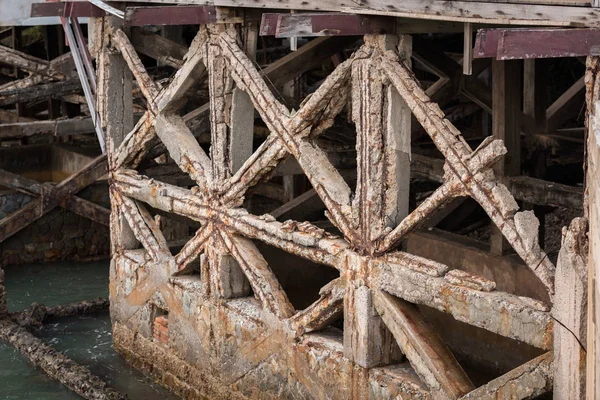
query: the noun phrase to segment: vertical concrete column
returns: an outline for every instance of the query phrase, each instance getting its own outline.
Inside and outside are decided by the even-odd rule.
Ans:
[[[599,349],[600,329],[599,323],[600,319],[600,283],[599,279],[600,275],[600,105],[599,101],[600,93],[600,57],[593,56],[588,58],[586,76],[587,125],[588,131],[587,135],[586,185],[586,197],[584,203],[584,210],[589,222],[589,247],[587,267],[588,271],[588,297],[587,326],[586,399],[600,399],[600,353]]]
[[[110,42],[112,33],[117,29],[122,27],[122,21],[115,17],[105,17],[92,20],[94,38],[92,42],[96,54],[97,76],[97,97],[96,104],[107,142],[106,147],[110,179],[112,167],[111,157],[133,127],[132,75],[125,61],[119,52],[112,47]],[[115,282],[119,280],[116,260],[118,255],[122,254],[124,250],[137,248],[139,244],[131,228],[125,218],[116,207],[115,192],[109,188],[111,206],[110,225],[111,254],[112,258],[110,268],[110,303],[116,303],[117,297]],[[119,307],[110,307],[112,321],[118,319]]]
[[[106,17],[93,20],[94,43],[97,48],[97,106],[101,121],[107,140],[107,154],[109,161],[109,170],[111,166],[111,157],[133,127],[133,113],[132,76],[127,64],[119,52],[113,48],[110,42],[112,33],[123,26],[123,21],[115,17]],[[113,256],[120,253],[124,249],[130,249],[138,247],[138,243],[131,229],[124,218],[114,206],[113,195],[111,192],[111,222],[110,226],[111,238],[111,252]]]
[[[357,128],[357,187],[353,208],[357,210],[355,218],[363,246],[370,248],[386,229],[397,225],[408,213],[410,174],[410,154],[411,114],[405,102],[393,87],[387,83],[385,78],[375,65],[375,59],[368,58],[356,62],[352,68],[352,117]],[[369,272],[369,264],[358,259],[349,261],[349,270],[346,274],[347,287],[344,299],[344,354],[358,365],[367,368],[389,364],[393,360],[397,346],[392,336],[374,307],[372,289],[365,285],[365,279]],[[410,36],[382,35],[367,35],[364,42],[373,45],[373,52],[397,51],[403,62],[409,63],[412,51],[412,41]]]

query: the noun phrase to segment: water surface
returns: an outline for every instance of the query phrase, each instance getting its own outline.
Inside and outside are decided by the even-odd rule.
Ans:
[[[90,317],[68,318],[49,323],[34,333],[47,343],[79,363],[88,366],[92,372],[102,378],[113,387],[128,394],[130,399],[166,400],[178,398],[129,366],[121,356],[112,349],[110,317],[107,312]],[[10,267],[5,270],[5,279],[8,307],[11,312],[26,309],[31,303],[36,302],[50,306],[108,296],[109,260],[99,262],[85,263],[65,262],[42,265],[38,264]],[[80,397],[48,377],[40,370],[35,368],[11,346],[0,341],[0,399],[28,399],[51,400],[76,399]]]

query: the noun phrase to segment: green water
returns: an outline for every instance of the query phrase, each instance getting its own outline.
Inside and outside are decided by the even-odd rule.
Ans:
[[[91,317],[70,318],[47,324],[34,333],[56,349],[64,353],[78,363],[88,366],[92,372],[102,378],[113,387],[128,394],[130,399],[175,399],[178,398],[127,365],[123,358],[113,350],[109,315],[107,313]],[[34,301],[47,305],[56,305],[108,296],[108,261],[88,263],[62,263],[9,267],[4,271],[8,305],[11,312],[25,309]],[[0,341],[0,399],[78,399],[78,396],[30,365],[13,347]]]

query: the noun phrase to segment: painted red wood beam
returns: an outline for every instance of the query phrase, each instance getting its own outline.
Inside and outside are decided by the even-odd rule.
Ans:
[[[105,11],[88,2],[76,1],[70,2],[56,2],[34,3],[32,5],[30,17],[47,17],[51,16],[62,17],[102,17],[106,15]]]
[[[207,6],[187,5],[185,6],[160,6],[138,7],[128,7],[125,11],[125,18],[126,24],[133,26],[154,25],[196,25],[213,23],[217,21],[217,12],[215,6]]]
[[[137,7],[127,7],[125,10],[125,23],[130,26],[159,25],[195,25],[213,23],[217,21],[217,14],[215,6],[210,6],[189,5],[187,6],[159,6]],[[60,17],[102,17],[106,15],[105,11],[88,2],[78,1],[65,1],[63,2],[56,2],[36,3],[32,4],[31,17],[38,17],[57,16]]]
[[[263,13],[260,30],[260,36],[275,36],[279,38],[296,37],[339,36],[346,36],[387,33],[393,33],[395,29],[394,19],[386,17],[340,13],[301,13],[297,14],[285,13]]]
[[[549,29],[545,28],[533,29],[525,28],[523,29],[480,29],[477,33],[474,51],[474,58],[495,58],[499,60],[547,58],[573,57],[586,56],[592,54],[597,54],[600,50],[600,29]]]

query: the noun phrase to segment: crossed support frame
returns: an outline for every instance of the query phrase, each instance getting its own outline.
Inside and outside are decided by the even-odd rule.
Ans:
[[[75,195],[80,191],[107,174],[106,156],[99,156],[91,161],[74,174],[57,184],[46,183],[42,184],[14,173],[4,170],[0,170],[0,185],[34,196],[31,201],[19,209],[0,220],[0,243],[15,234],[59,206],[91,220],[107,226],[109,222],[110,210]]]
[[[264,319],[272,330],[282,330],[294,338],[325,327],[336,317],[344,313],[344,356],[363,368],[393,363],[397,345],[435,398],[473,396],[474,387],[450,351],[412,303],[421,304],[446,312],[463,322],[551,351],[552,321],[546,304],[495,290],[494,282],[397,250],[402,241],[430,215],[456,197],[469,196],[477,201],[544,286],[552,300],[554,267],[537,242],[537,220],[532,212],[520,212],[509,190],[495,178],[491,167],[507,152],[501,140],[488,139],[473,151],[410,72],[410,37],[365,36],[365,43],[351,58],[341,64],[294,113],[279,103],[239,44],[235,27],[223,23],[202,27],[170,85],[162,89],[150,79],[126,34],[117,28],[106,29],[104,40],[120,52],[147,100],[148,111],[121,144],[108,142],[112,203],[111,226],[115,260],[127,259],[139,273],[137,282],[124,299],[124,319],[129,318],[158,291],[170,309],[179,311],[183,307],[172,284],[174,277],[185,272],[199,258],[204,301],[246,296],[251,289],[261,305]],[[267,178],[289,155],[297,161],[327,209],[327,216],[343,237],[336,237],[307,222],[277,222],[270,215],[254,216],[241,207],[248,189]],[[340,277],[321,289],[321,298],[304,310],[296,312],[253,239],[340,271]],[[407,196],[411,112],[429,135],[445,158],[443,185],[408,215]],[[315,141],[333,122],[351,98],[352,116],[357,128],[357,187],[354,193]],[[210,96],[211,148],[207,155],[177,112],[187,91],[207,70]],[[155,140],[160,140],[173,160],[196,184],[191,190],[150,179],[133,170]],[[232,143],[248,132],[240,129],[236,106],[249,101],[272,132],[258,149],[242,162]],[[201,228],[174,256],[146,206],[200,222]],[[489,384],[507,385],[527,372],[543,376],[544,386],[536,389],[540,394],[551,387],[550,353]],[[128,228],[144,248],[143,256],[124,241]],[[192,330],[198,321],[178,321]]]

